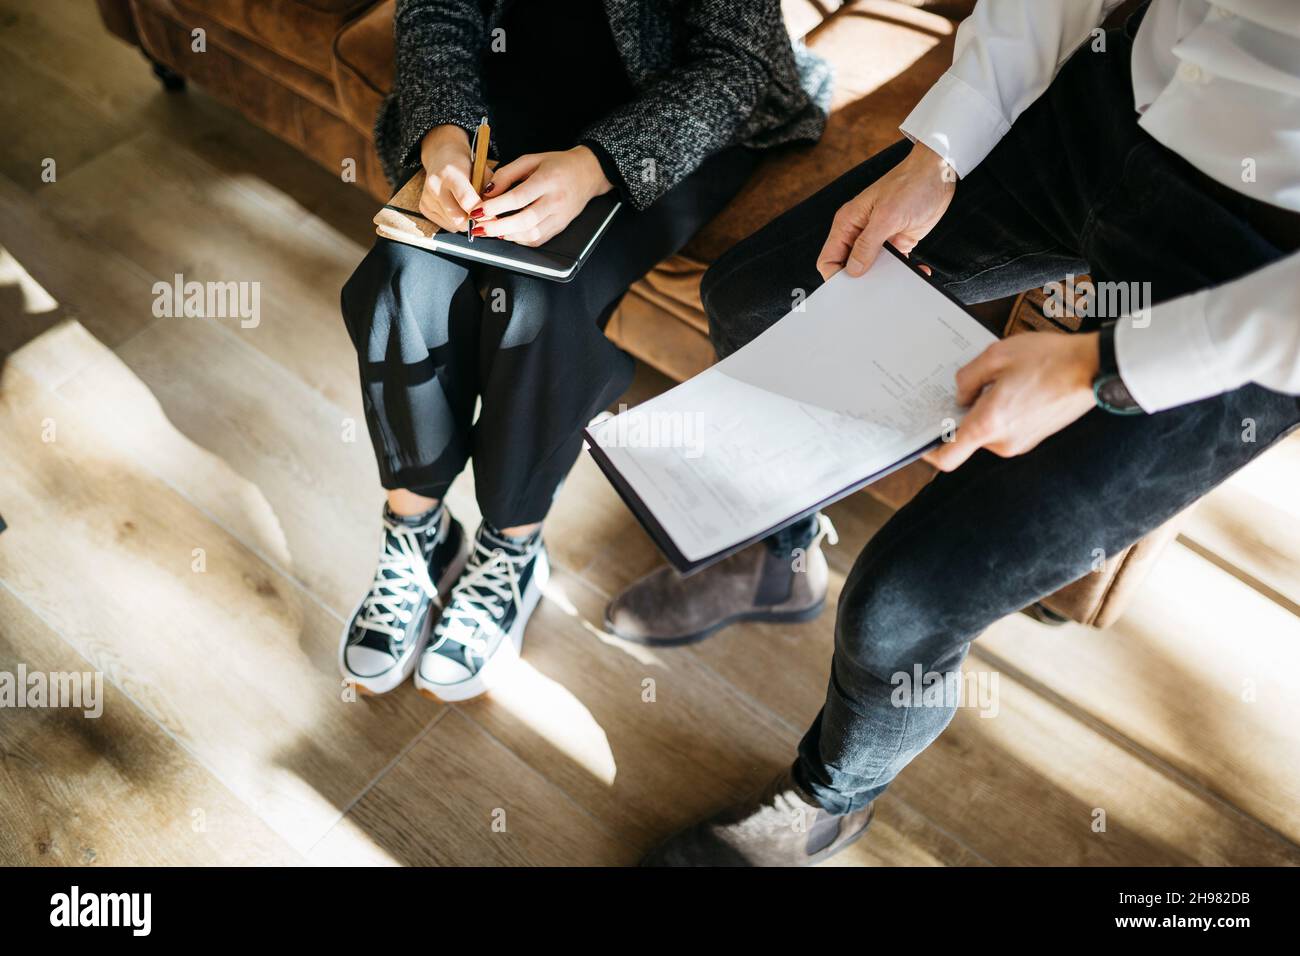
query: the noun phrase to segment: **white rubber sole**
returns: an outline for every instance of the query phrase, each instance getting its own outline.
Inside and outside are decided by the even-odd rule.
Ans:
[[[549,579],[549,558],[544,546],[538,556],[529,585],[524,594],[521,609],[515,620],[507,637],[473,677],[454,684],[436,684],[423,680],[417,668],[412,679],[417,689],[424,697],[446,703],[465,701],[483,695],[502,683],[521,656],[524,633]]]
[[[368,593],[358,603],[344,625],[339,642],[338,661],[340,672],[345,680],[351,682],[358,692],[365,695],[381,695],[395,690],[412,675],[429,641],[433,624],[441,608],[437,605],[432,607],[424,622],[421,633],[410,651],[392,668],[380,674],[369,677],[362,677],[349,671],[346,664],[345,655],[351,624],[367,598]],[[437,588],[440,601],[444,600],[462,573],[468,559],[472,543],[470,535],[462,530],[462,541],[457,553],[437,584]]]

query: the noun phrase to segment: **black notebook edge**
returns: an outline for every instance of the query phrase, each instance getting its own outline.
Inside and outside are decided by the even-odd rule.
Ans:
[[[912,463],[942,444],[942,437],[936,437],[920,448],[881,470],[871,474],[767,529],[719,552],[694,561],[685,557],[670,536],[595,439],[589,428],[583,428],[583,435],[589,452],[625,504],[673,567],[685,576],[695,573],[813,514]],[[983,327],[972,311],[890,244],[886,242],[883,247]]]
[[[434,248],[421,244],[409,243],[427,251],[457,258],[492,264],[504,269],[561,283],[568,283],[574,279],[606,232],[615,215],[622,209],[623,201],[616,198],[610,209],[577,258],[571,258],[554,253],[545,253],[546,244],[536,247],[519,246],[519,256],[539,253],[552,255],[555,259],[563,259],[573,264],[564,274],[556,274],[556,270],[545,269],[522,259],[476,251],[471,244],[453,243],[432,238],[438,245]],[[382,208],[430,221],[418,211],[390,203],[384,203]],[[590,202],[595,203],[603,197],[597,196]]]
[[[685,576],[695,573],[817,512],[904,467],[941,444],[941,439],[937,438],[891,465],[856,481],[804,510],[766,529],[723,550],[694,561],[686,558],[652,512],[597,443],[587,428],[582,431],[591,455],[625,504],[673,567]]]

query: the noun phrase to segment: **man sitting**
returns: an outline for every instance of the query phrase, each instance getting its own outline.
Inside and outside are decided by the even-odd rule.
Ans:
[[[1293,0],[1151,0],[1119,31],[1096,28],[1119,0],[982,0],[957,33],[954,62],[901,126],[908,138],[869,159],[729,251],[706,274],[701,294],[720,357],[745,344],[787,312],[794,288],[810,291],[839,269],[860,277],[888,240],[965,303],[988,300],[1080,273],[1150,289],[1150,311],[1093,318],[1076,334],[1028,333],[994,344],[957,375],[959,399],[971,409],[953,439],[927,457],[942,472],[878,532],[858,557],[840,595],[828,696],[792,763],[758,796],[676,835],[646,860],[656,865],[790,865],[820,861],[864,834],[877,796],[949,724],[953,706],[891,703],[891,675],[914,669],[946,675],[959,669],[971,642],[989,625],[1088,573],[1098,551],[1115,554],[1202,496],[1300,423],[1300,97],[1300,18]],[[628,588],[608,608],[610,627],[629,640],[666,644],[701,638],[734,619],[794,619],[814,613],[826,596],[826,569],[816,520],[809,519],[687,580],[664,568]],[[807,551],[797,573],[791,552]]]

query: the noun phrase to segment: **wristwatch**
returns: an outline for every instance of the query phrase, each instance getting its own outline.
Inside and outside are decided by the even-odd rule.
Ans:
[[[1114,341],[1115,322],[1109,322],[1102,325],[1099,336],[1099,347],[1100,357],[1099,370],[1093,381],[1093,393],[1098,407],[1112,414],[1128,416],[1142,414],[1143,410],[1130,393],[1119,374]]]

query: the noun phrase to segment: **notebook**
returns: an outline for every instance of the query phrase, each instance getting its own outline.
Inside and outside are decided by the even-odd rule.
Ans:
[[[584,432],[591,455],[675,569],[688,574],[715,562],[905,466],[950,436],[965,412],[956,401],[955,373],[996,339],[969,312],[888,245],[871,269],[859,279],[840,271],[754,341],[697,376],[636,407],[592,423]]]
[[[533,248],[494,237],[476,237],[471,243],[467,234],[442,231],[418,211],[418,202],[424,183],[424,172],[420,171],[405,184],[374,217],[377,234],[388,239],[406,243],[460,258],[488,263],[508,269],[564,282],[570,281],[582,267],[621,206],[617,193],[611,192],[591,200],[586,207],[565,229],[543,245]]]

